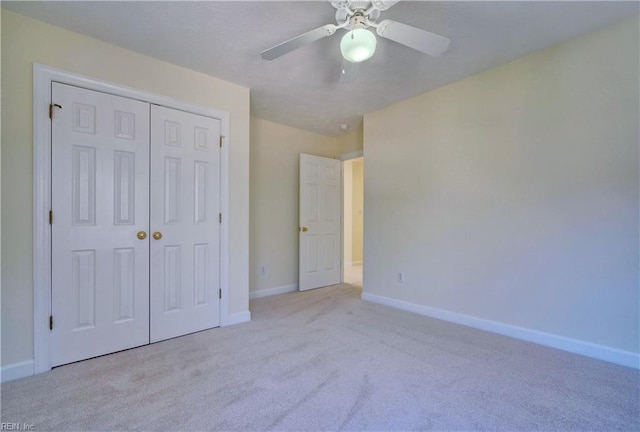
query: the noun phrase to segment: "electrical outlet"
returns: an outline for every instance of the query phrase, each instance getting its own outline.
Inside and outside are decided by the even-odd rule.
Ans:
[[[266,273],[266,267],[263,265],[261,265],[259,270],[260,274],[261,275],[265,275]]]
[[[397,282],[402,283],[404,283],[405,279],[404,273],[402,272],[398,272],[397,275]]]

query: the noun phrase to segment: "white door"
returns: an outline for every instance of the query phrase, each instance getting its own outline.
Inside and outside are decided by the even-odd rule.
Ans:
[[[220,133],[220,124],[219,120],[159,106],[151,105],[151,141],[153,149],[151,159],[151,256],[150,286],[151,294],[151,321],[150,336],[152,342],[219,326],[219,252],[220,153],[219,143]]]
[[[52,312],[54,323],[52,334],[52,366],[59,365],[149,343],[149,239],[138,239],[148,232],[149,214],[149,104],[124,98],[62,84],[54,83],[52,87],[52,102],[61,106],[55,113],[52,123]]]
[[[300,154],[300,191],[299,214],[300,223],[299,232],[299,287],[301,291],[340,283],[341,268],[340,263],[341,234],[340,221],[341,212],[340,191],[341,162],[338,160],[305,154]]]

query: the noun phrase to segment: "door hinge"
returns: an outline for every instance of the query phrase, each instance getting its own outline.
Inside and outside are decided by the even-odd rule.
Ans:
[[[222,297],[222,291],[223,290],[219,289],[219,299],[223,298]]]
[[[50,315],[49,320],[49,327],[51,331],[53,328],[53,317],[54,316]]]
[[[221,149],[223,145],[223,141],[225,138],[226,137],[221,135],[219,139],[219,145]]]
[[[49,107],[49,118],[52,119],[53,119],[54,109],[55,107],[60,108],[62,108],[62,106],[58,104],[50,104]]]
[[[222,223],[222,213],[219,213],[219,223]]]
[[[53,213],[51,209],[49,212],[49,224],[52,225],[53,219]]]

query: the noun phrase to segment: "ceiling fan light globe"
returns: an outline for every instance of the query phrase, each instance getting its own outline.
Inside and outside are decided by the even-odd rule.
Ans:
[[[341,52],[345,60],[355,63],[365,61],[372,57],[375,51],[377,42],[375,35],[367,29],[361,28],[356,28],[346,33],[342,38],[340,45]]]

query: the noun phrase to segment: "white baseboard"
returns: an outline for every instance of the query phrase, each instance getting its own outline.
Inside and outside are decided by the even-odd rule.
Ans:
[[[34,360],[29,360],[25,361],[2,366],[0,370],[1,379],[0,380],[2,383],[33,375],[34,375]]]
[[[249,299],[251,300],[270,296],[297,291],[298,291],[298,284],[292,284],[288,285],[266,289],[259,290],[250,292]]]
[[[221,323],[221,327],[224,327],[243,323],[251,321],[251,315],[250,311],[246,311],[238,313],[231,314]]]
[[[558,349],[633,368],[640,369],[640,354],[606,346],[529,329],[466,315],[386,297],[363,292],[361,296],[363,300],[415,313],[426,316],[467,326]]]

